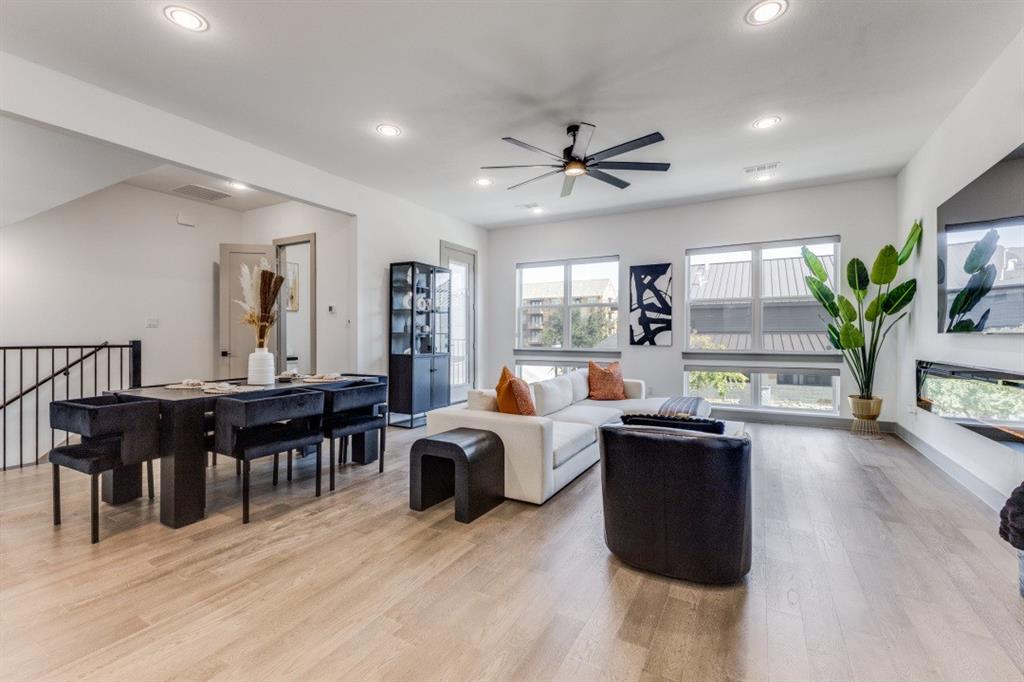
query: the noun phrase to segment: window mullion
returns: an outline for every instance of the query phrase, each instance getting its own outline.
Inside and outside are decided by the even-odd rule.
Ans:
[[[571,338],[571,309],[570,305],[571,297],[571,264],[567,262],[563,265],[564,281],[563,308],[563,342],[562,347],[568,349],[572,349]]]
[[[763,337],[761,332],[763,307],[761,298],[762,294],[762,248],[753,248],[752,252],[751,271],[751,314],[752,328],[751,351],[761,353],[763,345]]]

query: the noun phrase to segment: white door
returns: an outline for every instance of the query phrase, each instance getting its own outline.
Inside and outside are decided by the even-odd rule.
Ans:
[[[258,265],[261,259],[266,259],[272,270],[276,270],[276,255],[274,245],[220,244],[219,297],[219,349],[217,366],[219,379],[246,378],[248,369],[248,356],[255,348],[256,342],[254,329],[241,321],[243,313],[242,307],[234,301],[243,300],[240,279],[241,265],[245,264],[251,269]],[[267,341],[272,353],[276,350],[276,334],[271,333]]]
[[[465,401],[469,389],[476,386],[475,308],[476,251],[442,241],[440,265],[451,270],[451,330],[450,345],[451,401],[455,403]]]

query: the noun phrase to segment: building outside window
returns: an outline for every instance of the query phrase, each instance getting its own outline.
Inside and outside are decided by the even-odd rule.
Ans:
[[[517,268],[517,348],[524,349],[567,350],[592,349],[613,350],[618,348],[619,265],[617,257],[608,257],[521,264]]]
[[[838,353],[828,340],[820,307],[806,287],[805,276],[810,274],[800,253],[805,245],[821,258],[831,281],[835,283],[835,266],[839,261],[839,237],[821,238],[688,250],[686,254],[687,291],[685,315],[688,329],[684,367],[684,389],[688,395],[701,395],[716,405],[836,413],[838,408],[839,369],[826,363]],[[820,356],[820,361],[802,359],[807,356]]]

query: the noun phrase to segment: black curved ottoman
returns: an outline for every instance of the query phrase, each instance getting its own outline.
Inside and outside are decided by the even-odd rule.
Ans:
[[[699,583],[724,584],[740,581],[751,568],[751,446],[750,439],[700,434],[669,427],[618,425],[601,426],[601,469],[606,546],[625,563],[644,570]]]
[[[413,445],[410,454],[410,509],[422,511],[451,497],[455,496],[455,520],[464,523],[469,523],[504,502],[504,447],[499,437],[491,431],[466,428],[459,428],[417,440]]]

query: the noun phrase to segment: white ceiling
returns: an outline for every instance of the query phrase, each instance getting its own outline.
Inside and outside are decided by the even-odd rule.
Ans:
[[[184,198],[241,212],[290,201],[285,197],[251,188],[243,190],[232,188],[228,180],[170,164],[164,164],[125,180],[127,184],[180,197],[183,196],[173,190],[189,184],[196,185],[229,194],[226,198],[211,201],[190,197]]]
[[[693,200],[897,172],[1024,24],[1024,1],[845,0],[790,0],[790,10],[776,23],[755,29],[742,20],[752,2],[298,2],[187,1],[210,21],[210,31],[195,35],[166,22],[160,2],[4,0],[0,7],[1,49],[356,181],[479,224],[491,226]],[[579,119],[598,125],[591,149],[600,149],[658,130],[667,140],[619,159],[672,162],[668,174],[621,173],[635,184],[623,191],[584,177],[571,197],[560,200],[557,176],[511,192],[503,186],[529,178],[529,171],[492,171],[496,185],[484,190],[473,185],[478,166],[536,162],[538,158],[499,139],[507,134],[555,152],[565,145],[564,126]],[[769,160],[783,163],[777,180],[754,187],[741,168]],[[769,131],[752,131],[751,121],[767,113],[783,115],[783,124]],[[373,127],[383,120],[401,125],[405,133],[397,139],[380,139]],[[537,202],[547,210],[539,219],[519,206]]]

